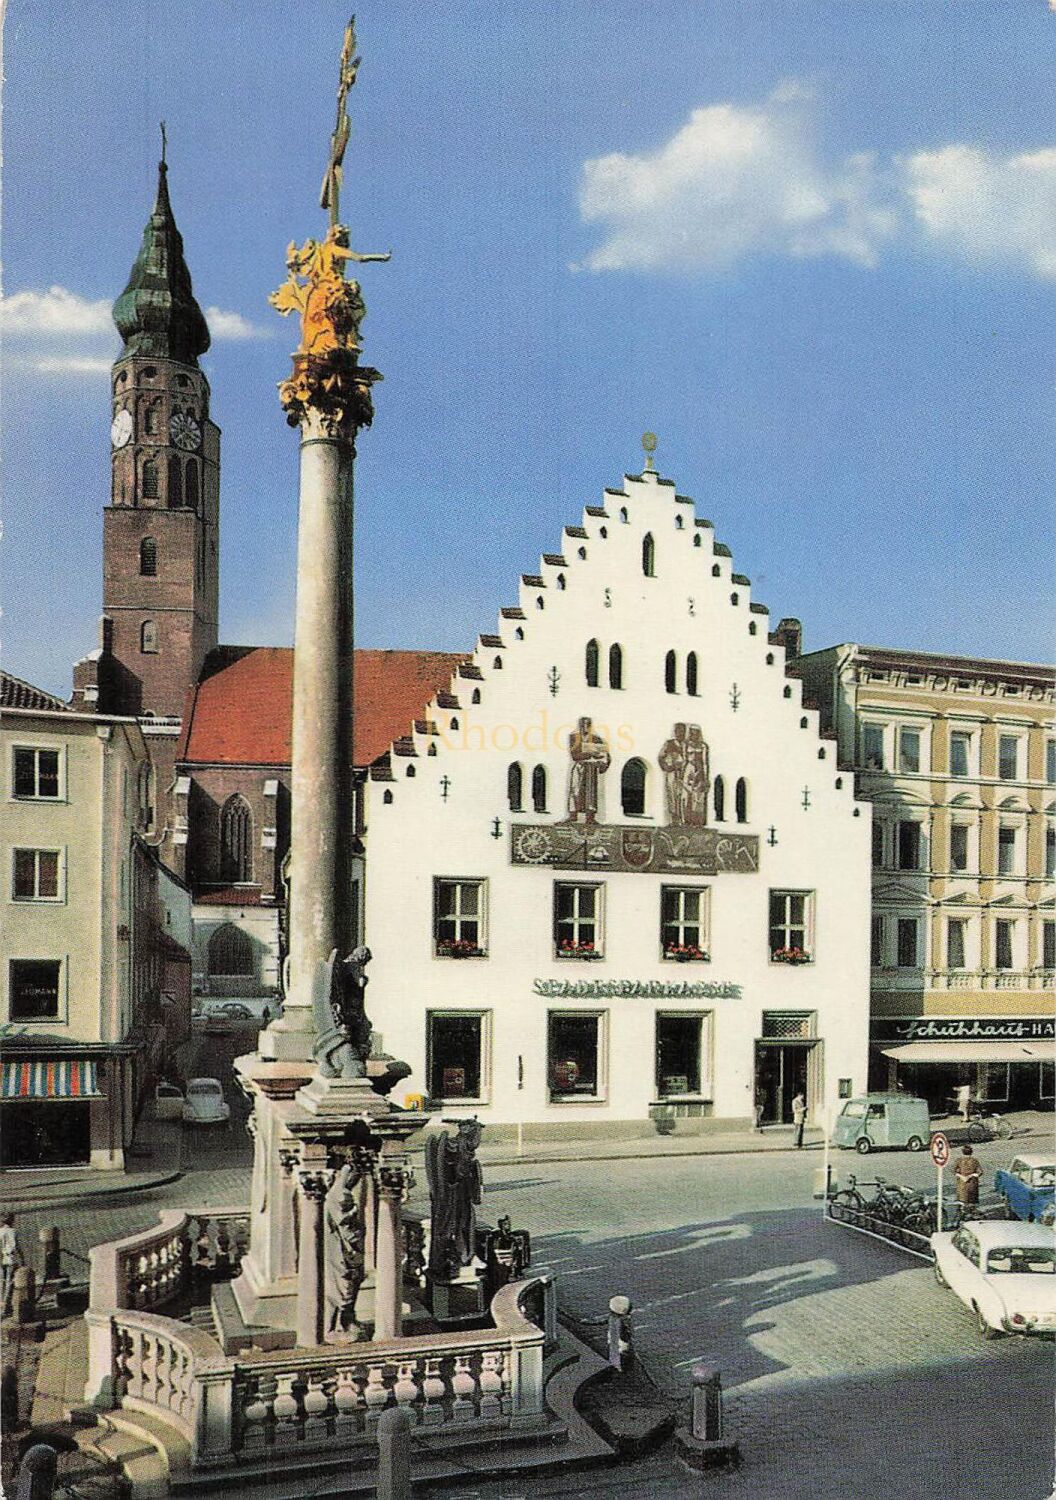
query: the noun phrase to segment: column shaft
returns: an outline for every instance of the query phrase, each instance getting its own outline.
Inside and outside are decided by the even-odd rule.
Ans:
[[[384,1187],[378,1195],[377,1256],[375,1318],[374,1339],[378,1340],[396,1338],[402,1336],[402,1191]]]
[[[297,1308],[297,1346],[311,1347],[323,1343],[323,1299],[322,1295],[323,1247],[323,1193],[312,1187],[306,1190],[302,1184],[300,1206],[300,1227]]]

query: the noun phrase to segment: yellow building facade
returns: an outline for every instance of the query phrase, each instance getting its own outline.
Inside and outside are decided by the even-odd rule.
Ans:
[[[1048,666],[932,655],[849,644],[801,656],[792,667],[837,738],[841,766],[854,770],[858,795],[872,803],[871,1080],[875,1088],[901,1083],[939,1108],[964,1084],[996,1109],[1053,1103],[1054,981],[1056,967],[1056,672]]]

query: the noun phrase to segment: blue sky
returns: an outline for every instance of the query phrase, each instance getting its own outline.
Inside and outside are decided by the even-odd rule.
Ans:
[[[697,501],[773,613],[801,616],[809,649],[844,640],[1030,660],[1052,660],[1053,497],[1056,492],[1056,213],[1055,0],[518,0],[360,0],[357,25],[364,61],[354,93],[343,210],[359,250],[392,249],[392,263],[363,268],[365,359],[385,372],[357,463],[357,627],[363,646],[465,648],[516,595],[516,581],[602,491],[639,466],[642,430],[659,433],[658,467]],[[101,586],[101,514],[109,483],[107,364],[119,346],[105,310],[123,287],[153,198],[160,117],[168,121],[171,194],[199,301],[210,313],[215,343],[205,359],[222,445],[222,640],[282,644],[292,637],[297,449],[274,395],[295,339],[265,300],[283,278],[285,245],[323,227],[317,196],[328,143],[345,6],[252,1],[7,0],[4,101],[3,665],[17,674],[66,693],[72,660],[94,645]]]

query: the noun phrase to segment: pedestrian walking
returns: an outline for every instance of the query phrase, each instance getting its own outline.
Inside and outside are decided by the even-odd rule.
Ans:
[[[792,1112],[795,1129],[795,1144],[797,1148],[802,1148],[804,1143],[804,1132],[807,1115],[807,1102],[801,1090],[794,1097],[792,1103]]]
[[[10,1213],[5,1213],[0,1218],[0,1293],[2,1293],[2,1316],[8,1316],[13,1298],[15,1270],[24,1263],[20,1244],[14,1226],[14,1216]]]
[[[754,1127],[756,1131],[762,1131],[763,1127],[763,1122],[766,1106],[766,1098],[765,1091],[761,1088],[756,1090],[754,1100]]]
[[[969,1120],[971,1097],[971,1085],[967,1082],[960,1085],[956,1092],[957,1106],[963,1121],[966,1125]]]
[[[954,1169],[956,1194],[958,1203],[966,1207],[975,1206],[978,1202],[982,1170],[980,1162],[975,1158],[970,1144],[964,1144],[962,1156],[956,1161]]]

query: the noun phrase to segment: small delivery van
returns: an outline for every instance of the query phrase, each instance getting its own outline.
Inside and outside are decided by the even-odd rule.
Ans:
[[[847,1100],[836,1120],[831,1140],[832,1146],[850,1149],[866,1154],[875,1149],[905,1148],[916,1152],[922,1149],[929,1143],[931,1132],[928,1106],[926,1100],[899,1093],[872,1093]]]

